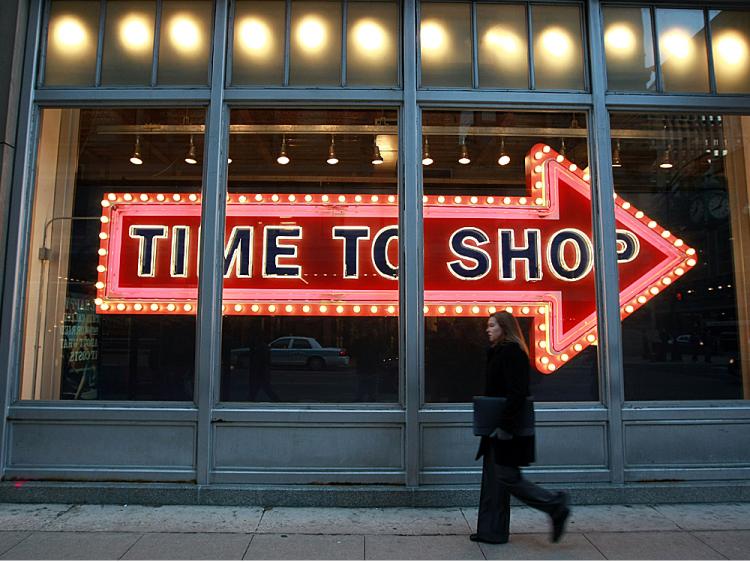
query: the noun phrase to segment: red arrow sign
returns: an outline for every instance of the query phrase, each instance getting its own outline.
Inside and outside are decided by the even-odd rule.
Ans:
[[[538,370],[549,374],[596,341],[596,312],[591,225],[591,193],[587,174],[546,145],[538,144],[527,154],[527,193],[523,196],[424,196],[425,282],[425,316],[483,316],[503,308],[518,316],[533,317],[532,350]],[[393,315],[398,313],[397,199],[392,195],[233,194],[228,197],[225,244],[224,314],[253,315]],[[110,193],[103,203],[97,306],[101,313],[150,314],[194,314],[197,285],[200,197],[196,194]],[[696,264],[695,251],[627,202],[616,197],[617,248],[620,274],[622,318],[633,312]]]

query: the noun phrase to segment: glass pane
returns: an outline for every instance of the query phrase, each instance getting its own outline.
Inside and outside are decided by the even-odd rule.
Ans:
[[[162,7],[158,71],[158,84],[163,85],[204,85],[208,83],[209,59],[211,52],[213,21],[213,3],[203,0],[164,0]]]
[[[367,2],[353,1],[348,4],[347,43],[347,85],[397,86],[398,82],[399,28],[398,4],[394,2]]]
[[[21,399],[136,400],[191,400],[193,395],[198,228],[200,223],[200,201],[203,110],[158,108],[140,109],[43,109],[38,151],[34,206],[31,230],[21,389]],[[194,164],[187,163],[188,153],[195,157]]]
[[[534,5],[532,9],[532,21],[536,88],[546,90],[581,90],[585,89],[581,21],[580,7],[574,6],[546,6]]]
[[[151,74],[153,59],[154,29],[155,23],[155,1],[136,1],[110,0],[107,5],[102,73],[102,85],[149,85],[151,81]]]
[[[99,25],[99,13],[100,1],[94,0],[58,1],[51,2],[46,52],[44,82],[48,86],[91,86],[95,81]]]
[[[341,6],[339,1],[317,1],[293,0],[290,45],[290,85],[341,85]]]
[[[478,54],[479,74],[479,83],[481,87],[496,88],[514,88],[525,89],[529,88],[528,75],[528,51],[526,7],[522,5],[476,4],[479,48]]]
[[[485,330],[488,314],[506,309],[518,318],[531,350],[532,392],[538,401],[595,401],[599,400],[596,336],[596,314],[591,215],[591,192],[587,167],[587,131],[585,114],[473,111],[424,111],[423,120],[425,319],[425,401],[430,402],[470,402],[473,395],[483,394],[487,339]]]
[[[469,3],[425,3],[421,3],[421,24],[419,37],[421,58],[421,85],[425,87],[435,86],[440,87],[471,87],[472,85],[471,7]]]
[[[282,85],[284,78],[284,52],[285,2],[281,0],[237,2],[235,18],[232,81],[233,85]]]
[[[221,400],[228,401],[334,403],[371,402],[398,403],[398,289],[397,114],[395,110],[312,110],[257,108],[236,109],[231,112],[229,187],[225,249]]]
[[[665,92],[709,92],[706,43],[703,11],[696,10],[657,9],[656,16],[659,44],[659,55]]]
[[[730,11],[710,11],[713,58],[717,89],[717,93],[750,93],[750,12]]]
[[[603,9],[604,27],[604,41],[607,64],[608,89],[615,91],[654,91],[656,87],[656,80],[651,16],[649,8],[619,8],[607,7]]]
[[[640,239],[638,257],[647,268],[620,267],[620,283],[625,391],[626,400],[701,400],[750,398],[750,320],[747,316],[750,274],[745,258],[750,242],[750,225],[747,214],[750,168],[746,157],[750,135],[750,117],[699,114],[677,115],[613,113],[611,120],[620,166],[614,169],[618,216],[632,224]]]

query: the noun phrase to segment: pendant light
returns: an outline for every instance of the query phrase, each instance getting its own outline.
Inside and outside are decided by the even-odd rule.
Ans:
[[[458,162],[463,165],[468,165],[471,161],[466,143],[464,138],[460,145],[459,155]]]
[[[561,144],[559,152],[560,155],[564,157],[566,156],[567,149],[566,147],[565,140],[563,137],[561,140]]]
[[[659,161],[659,167],[663,169],[672,169],[673,165],[671,158],[671,146],[668,146],[664,151]]]
[[[287,153],[287,147],[286,140],[284,135],[282,139],[282,143],[279,154],[276,159],[277,163],[281,165],[285,165],[289,164],[290,160]]]
[[[328,157],[326,161],[329,165],[334,165],[338,164],[339,160],[336,155],[335,151],[334,138],[332,134],[328,152]]]
[[[376,142],[375,144],[374,142],[373,154],[371,163],[374,165],[380,165],[384,163],[379,147]]]
[[[140,136],[137,134],[133,153],[129,160],[131,164],[136,165],[142,165],[143,161],[141,155]]]
[[[196,152],[193,135],[191,133],[189,144],[189,148],[184,160],[188,164],[193,165],[197,164]]]
[[[498,161],[497,161],[500,166],[505,166],[509,164],[511,160],[510,156],[506,153],[504,137],[501,141],[500,152],[498,157]]]
[[[429,148],[429,144],[427,139],[425,138],[423,142],[422,164],[425,166],[430,166],[435,162],[430,155]]]
[[[612,159],[612,168],[618,168],[622,167],[620,152],[620,143],[619,138],[616,142],[613,152]]]

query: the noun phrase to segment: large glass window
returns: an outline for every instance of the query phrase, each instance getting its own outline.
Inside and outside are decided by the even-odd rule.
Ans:
[[[191,109],[98,109],[45,109],[42,114],[30,242],[21,391],[21,399],[142,400],[191,400],[193,393],[196,306],[204,111]]]
[[[750,397],[748,286],[747,257],[750,231],[747,218],[749,162],[750,117],[713,114],[647,114],[613,113],[611,119],[614,150],[613,159],[618,221],[626,221],[639,238],[639,255],[649,259],[648,268],[620,268],[620,286],[625,384],[626,400],[683,400],[738,399]]]
[[[398,402],[398,286],[397,113],[392,110],[311,110],[256,108],[231,111],[229,186],[225,241],[221,400],[228,401],[333,403],[356,402]]]
[[[424,111],[423,118],[425,345],[425,398],[427,402],[466,402],[483,391],[487,341],[485,330],[487,316],[496,310],[508,310],[518,317],[532,352],[533,392],[538,401],[595,401],[599,399],[596,342],[596,309],[594,280],[586,115],[582,113],[538,113],[475,111]]]

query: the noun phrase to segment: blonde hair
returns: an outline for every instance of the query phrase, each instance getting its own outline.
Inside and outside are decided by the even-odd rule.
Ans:
[[[491,318],[494,318],[498,325],[501,327],[503,335],[503,341],[510,341],[516,343],[524,352],[529,357],[529,350],[517,320],[514,316],[506,311],[500,311],[490,315]]]

